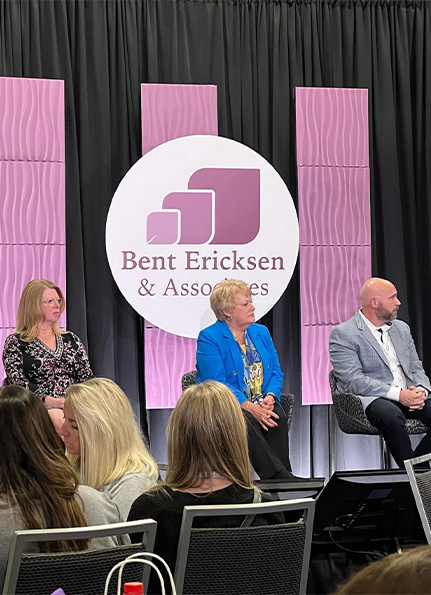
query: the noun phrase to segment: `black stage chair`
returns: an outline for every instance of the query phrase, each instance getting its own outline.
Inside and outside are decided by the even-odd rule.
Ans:
[[[337,386],[337,381],[333,369],[329,373],[329,381],[334,410],[340,428],[344,433],[349,434],[376,435],[381,436],[379,430],[371,424],[365,414],[361,400],[358,396],[352,393],[339,393]],[[406,419],[406,428],[409,435],[422,434],[428,432],[429,428],[422,421],[411,419]],[[386,467],[389,467],[389,453],[382,438],[383,458]]]
[[[186,506],[184,510],[178,550],[175,574],[176,589],[179,594],[186,595],[233,593],[237,595],[261,595],[265,593],[289,595],[304,594],[306,590],[312,534],[315,502],[311,499],[300,499],[296,500],[239,505],[199,506]],[[193,528],[193,520],[199,517],[242,516],[297,511],[301,517],[299,521],[276,525],[256,526],[246,526],[231,528]]]
[[[347,434],[355,434],[380,435],[379,430],[370,423],[366,416],[362,406],[361,399],[356,395],[352,393],[339,393],[337,387],[337,380],[332,369],[329,374],[329,381],[334,409],[340,429]],[[406,427],[409,434],[424,434],[430,429],[423,422],[412,419],[406,419]]]

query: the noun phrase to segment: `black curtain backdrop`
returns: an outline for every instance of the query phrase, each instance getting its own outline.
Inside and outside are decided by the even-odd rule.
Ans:
[[[0,4],[0,75],[65,79],[66,123],[68,326],[86,341],[95,374],[114,378],[134,401],[145,403],[141,321],[119,293],[110,273],[105,253],[105,221],[111,198],[120,180],[141,154],[140,125],[140,83],[216,84],[218,89],[219,134],[247,144],[271,162],[285,181],[296,202],[297,194],[294,87],[299,86],[360,87],[369,89],[370,142],[373,273],[393,280],[403,303],[400,317],[409,322],[426,367],[431,372],[430,296],[431,112],[431,38],[430,5],[424,0],[60,0],[3,0]],[[271,328],[286,377],[285,389],[300,395],[300,333],[299,276],[297,270],[283,297],[264,321]],[[297,409],[303,423],[293,428],[293,439],[306,453],[315,421],[308,408]]]

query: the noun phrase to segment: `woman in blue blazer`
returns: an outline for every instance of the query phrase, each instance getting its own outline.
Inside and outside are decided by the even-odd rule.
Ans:
[[[237,398],[247,421],[249,450],[252,465],[261,479],[293,479],[289,458],[287,418],[280,404],[280,395],[283,377],[276,350],[268,330],[265,326],[255,323],[254,308],[250,289],[244,282],[230,279],[216,285],[211,295],[210,304],[217,318],[215,323],[200,332],[197,344],[197,383],[207,380],[216,380],[228,386]]]

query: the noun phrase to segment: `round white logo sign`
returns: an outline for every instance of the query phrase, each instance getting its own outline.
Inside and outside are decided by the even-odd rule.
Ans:
[[[201,329],[214,322],[215,318],[209,306],[209,296],[215,284],[227,278],[244,280],[251,289],[258,319],[268,312],[279,299],[291,278],[297,258],[299,239],[297,215],[291,196],[280,176],[266,160],[253,150],[235,141],[216,136],[200,135],[179,138],[159,146],[142,157],[123,178],[113,198],[108,215],[106,229],[107,254],[113,276],[125,298],[140,315],[165,331],[187,337],[196,337]]]

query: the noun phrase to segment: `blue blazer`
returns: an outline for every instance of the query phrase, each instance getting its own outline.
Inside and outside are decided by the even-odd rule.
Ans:
[[[198,336],[197,345],[197,371],[196,382],[200,383],[206,380],[216,380],[229,387],[241,403],[247,400],[247,396],[243,393],[244,373],[244,365],[240,351],[231,331],[225,322],[217,321],[212,325],[202,330]],[[263,382],[262,391],[264,395],[269,392],[273,393],[279,401],[283,380],[283,374],[280,367],[278,356],[268,329],[264,325],[253,323],[247,330],[250,338],[261,358],[263,367]]]
[[[351,392],[360,396],[364,410],[375,398],[386,397],[393,381],[393,377],[386,356],[358,311],[355,316],[332,329],[329,341],[330,358],[338,384],[338,389],[342,392]],[[406,378],[408,385],[421,386],[431,392],[430,382],[424,370],[416,351],[409,327],[405,322],[394,319],[388,332],[392,342],[400,364]]]

